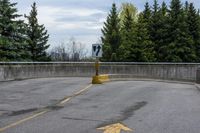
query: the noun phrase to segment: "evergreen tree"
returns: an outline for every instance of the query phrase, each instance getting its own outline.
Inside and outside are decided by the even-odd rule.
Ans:
[[[150,26],[152,13],[151,9],[148,2],[145,3],[145,8],[143,12],[142,11],[142,16],[144,17],[142,17],[144,22],[146,23],[148,30],[150,30]]]
[[[186,9],[188,10],[186,10],[187,12],[187,21],[186,21],[188,25],[189,29],[189,34],[192,38],[195,44],[194,44],[196,55],[196,61],[199,62],[200,60],[200,26],[198,13],[193,4],[194,3],[190,3]]]
[[[103,28],[102,31],[103,36],[101,38],[103,45],[103,55],[102,60],[105,61],[117,61],[111,59],[116,59],[116,57],[115,57],[118,50],[121,42],[120,31],[120,22],[117,11],[116,5],[113,2],[112,8],[109,15],[108,16]]]
[[[36,3],[34,2],[32,6],[32,9],[29,15],[30,16],[25,16],[28,20],[28,28],[27,33],[29,46],[28,48],[29,52],[30,50],[31,56],[32,61],[47,61],[51,59],[47,56],[46,50],[49,48],[49,45],[47,44],[49,36],[47,33],[47,31],[44,26],[45,25],[41,25],[38,23],[37,14]]]
[[[155,53],[153,47],[153,42],[151,41],[149,32],[148,28],[148,24],[144,21],[143,14],[140,14],[138,20],[138,22],[136,26],[136,37],[135,42],[136,40],[136,45],[133,45],[132,50],[133,48],[133,53],[136,53],[131,56],[133,56],[134,55],[136,60],[134,61],[139,62],[151,62],[155,61]]]
[[[141,62],[150,62],[155,61],[155,54],[153,46],[153,42],[151,40],[149,30],[150,32],[150,26],[151,12],[148,2],[147,4],[146,2],[144,11],[139,15],[138,22],[136,26],[136,45],[135,45],[131,48],[134,50],[136,61]]]
[[[161,39],[160,36],[159,30],[160,30],[162,26],[161,23],[161,14],[159,12],[160,8],[159,10],[159,6],[157,0],[154,0],[154,2],[152,14],[150,21],[150,31],[149,29],[150,36],[151,42],[152,40],[154,50],[158,50],[159,44],[159,40]],[[158,59],[158,54],[157,57]]]
[[[12,3],[8,0],[0,0],[0,61],[23,61],[28,60],[29,56],[29,54],[26,49],[27,46],[25,34],[25,25],[23,21],[18,18],[22,15],[18,15],[17,13],[17,9],[15,7],[17,3]]]
[[[182,7],[180,0],[172,0],[170,5],[169,18],[168,17],[169,21],[168,36],[169,34],[168,40],[168,44],[166,48],[166,54],[165,61],[172,62],[193,62],[195,59],[195,55],[192,38],[188,35],[188,29],[186,21],[186,16]]]
[[[189,8],[189,4],[187,0],[185,3],[185,12],[188,13]]]
[[[122,24],[121,33],[122,39],[118,54],[119,56],[119,60],[122,61],[135,61],[136,59],[137,58],[133,58],[135,57],[135,53],[133,53],[132,46],[136,44],[135,39],[135,23],[133,19],[134,19],[134,18],[131,13],[129,9],[127,8],[126,7],[124,14],[124,18]]]
[[[156,51],[156,60],[160,62],[164,62],[165,61],[164,58],[166,55],[166,47],[167,43],[166,40],[168,35],[167,33],[168,25],[167,10],[168,10],[165,2],[163,2],[161,8],[159,8],[156,0],[155,0],[153,8],[153,13],[151,21],[151,30],[150,28],[151,39],[153,42],[154,47],[154,51]]]

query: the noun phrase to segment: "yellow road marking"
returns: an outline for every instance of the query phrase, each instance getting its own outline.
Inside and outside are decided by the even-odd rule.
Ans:
[[[19,125],[25,122],[40,116],[50,111],[51,110],[47,109],[43,111],[27,117],[23,119],[16,122],[10,124],[2,128],[0,128],[0,132],[2,132],[8,129]],[[58,105],[62,105],[66,103],[73,98],[81,94],[86,91],[91,87],[92,87],[92,84],[89,85],[77,92],[71,96],[63,100],[59,103],[58,104]]]
[[[75,93],[71,96],[69,96],[64,99],[59,103],[58,104],[58,105],[62,105],[66,103],[76,96],[77,96],[88,90],[91,86],[92,88],[92,84],[89,84],[89,85]]]
[[[89,85],[81,90],[75,93],[75,95],[79,95],[90,88],[91,86],[92,88],[92,84]]]
[[[106,126],[98,128],[96,129],[99,130],[104,130],[104,132],[102,133],[120,133],[121,131],[122,130],[132,132],[133,130],[124,125],[120,123],[115,123],[117,124],[113,124]]]
[[[2,128],[0,128],[0,132],[2,132],[10,128],[14,127],[23,123],[27,121],[42,115],[48,112],[48,110],[44,110],[46,111],[43,111],[28,117],[13,123],[6,126]]]
[[[59,103],[59,105],[64,104],[70,100],[72,99],[70,98],[68,98],[64,100]]]

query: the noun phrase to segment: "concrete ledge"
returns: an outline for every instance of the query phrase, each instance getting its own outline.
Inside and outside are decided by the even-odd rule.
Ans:
[[[154,63],[122,62],[100,62],[100,68],[99,73],[108,74],[112,74],[108,77],[115,78],[142,78],[159,79],[166,80],[187,81],[191,81],[195,82],[197,74],[197,69],[200,65],[199,63]],[[7,62],[0,62],[0,81],[5,81],[21,79],[38,78],[61,77],[92,77],[95,73],[94,62]]]

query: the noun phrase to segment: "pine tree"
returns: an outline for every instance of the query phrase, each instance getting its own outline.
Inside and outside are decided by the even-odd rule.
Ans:
[[[129,9],[127,7],[124,12],[124,18],[122,24],[121,33],[122,39],[118,54],[119,56],[119,60],[122,61],[135,61],[136,59],[137,58],[133,58],[136,57],[135,54],[132,49],[133,45],[135,45],[136,44],[135,39],[135,26],[134,19]]]
[[[145,5],[145,8],[143,12],[141,13],[140,13],[137,24],[136,25],[136,37],[135,39],[136,43],[132,48],[135,54],[136,61],[141,62],[150,62],[155,61],[155,53],[153,47],[153,42],[151,41],[150,34],[150,25],[152,13],[150,7],[148,1]]]
[[[120,22],[117,11],[116,5],[113,2],[112,8],[109,15],[108,16],[103,28],[102,31],[103,36],[101,38],[103,45],[103,55],[102,60],[105,61],[117,61],[111,59],[116,59],[116,57],[115,57],[121,42],[120,31]]]
[[[149,24],[148,24],[146,19],[143,17],[146,15],[143,15],[144,12],[139,15],[138,22],[136,26],[136,37],[135,42],[136,40],[136,46],[135,44],[132,48],[135,54],[134,53],[136,61],[137,62],[151,62],[155,61],[155,54],[153,46],[153,43],[150,38],[150,34],[148,28],[149,28]]]
[[[188,13],[189,9],[189,5],[188,1],[185,2],[185,6],[184,9],[185,7],[185,12]]]
[[[146,23],[148,30],[150,30],[150,26],[152,14],[152,12],[148,2],[145,3],[145,8],[143,12],[142,13],[143,18],[142,16],[144,23]]]
[[[47,61],[51,59],[47,56],[46,50],[49,48],[49,44],[47,44],[49,36],[46,29],[45,29],[44,25],[40,25],[38,22],[37,15],[36,3],[34,2],[32,6],[32,9],[29,15],[30,16],[25,16],[28,20],[28,28],[27,33],[29,46],[28,48],[29,52],[30,50],[31,56],[32,61]]]
[[[196,61],[199,62],[200,60],[200,50],[199,52],[200,48],[200,26],[198,13],[193,4],[194,3],[190,3],[186,9],[188,10],[186,10],[187,12],[187,19],[186,21],[188,25],[189,30],[189,34],[192,38],[195,44],[194,44],[196,55]]]
[[[159,12],[160,8],[159,10],[159,6],[157,0],[154,0],[154,2],[152,14],[150,21],[150,31],[149,29],[150,36],[151,42],[152,40],[154,50],[156,50],[157,51],[160,44],[159,43],[160,38],[161,40],[159,31],[160,30],[162,26],[161,23],[161,14]],[[158,59],[158,54],[157,57]]]
[[[151,21],[151,30],[150,28],[151,39],[153,42],[154,47],[154,51],[156,51],[156,60],[159,62],[163,62],[165,61],[164,58],[166,55],[166,47],[167,43],[166,40],[168,35],[167,32],[168,27],[167,10],[168,10],[165,2],[163,2],[161,8],[159,8],[156,0],[155,0],[153,8],[153,13]]]
[[[28,60],[29,56],[29,54],[26,49],[27,46],[25,34],[25,25],[23,21],[18,18],[22,15],[18,15],[17,13],[17,9],[15,7],[17,3],[12,3],[8,0],[0,0],[0,61],[23,61]]]
[[[188,29],[186,21],[186,16],[182,7],[180,0],[172,0],[170,5],[169,18],[168,17],[169,21],[168,36],[168,44],[166,48],[166,54],[165,61],[172,62],[193,62],[195,59],[195,53],[193,47],[193,42],[192,38],[188,35]]]

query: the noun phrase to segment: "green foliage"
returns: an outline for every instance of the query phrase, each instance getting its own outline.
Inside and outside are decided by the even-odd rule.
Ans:
[[[127,9],[133,21],[136,22],[137,20],[138,14],[137,16],[138,11],[137,13],[137,8],[131,3],[122,3],[122,4],[119,15],[120,20],[120,24],[123,25],[123,22],[127,15]]]
[[[196,61],[199,62],[200,60],[200,26],[199,15],[193,4],[193,3],[188,4],[187,2],[185,10],[187,17],[187,19],[186,20],[189,32],[190,33],[188,33],[194,42],[194,46],[192,46],[196,49],[194,49],[196,53]]]
[[[195,58],[194,43],[191,37],[188,33],[188,27],[186,21],[187,20],[186,15],[183,8],[182,7],[180,0],[172,0],[171,2],[169,15],[168,20],[169,25],[168,32],[168,43],[166,47],[167,52],[166,53],[165,61],[172,62],[194,62],[196,57]]]
[[[27,15],[26,17],[28,20],[27,28],[28,46],[28,51],[30,51],[31,55],[31,60],[34,61],[49,61],[50,59],[47,55],[46,50],[48,49],[49,45],[47,44],[49,36],[47,33],[47,31],[44,26],[45,25],[39,25],[38,23],[37,14],[36,3],[34,2],[32,6],[32,9],[28,17]]]
[[[134,44],[135,46],[135,40],[134,42],[135,36],[135,24],[133,20],[134,19],[129,9],[127,7],[125,10],[124,18],[122,24],[121,31],[121,35],[122,39],[121,44],[119,48],[118,54],[120,62],[121,61],[133,61],[136,59],[131,58],[131,55],[134,54],[130,52],[132,52],[132,48]]]
[[[116,53],[112,53],[111,57],[111,61],[116,62],[118,60],[117,57]]]
[[[151,20],[150,23],[150,28],[149,33],[150,31],[150,37],[153,44],[153,48],[155,53],[155,57],[157,61],[159,61],[164,62],[165,60],[164,59],[166,55],[166,50],[165,48],[167,44],[166,41],[168,35],[167,32],[168,25],[167,10],[168,10],[166,5],[165,2],[163,2],[161,7],[160,8],[157,2],[157,1],[158,0],[154,0],[154,2]]]
[[[138,19],[138,22],[136,26],[137,27],[136,30],[136,44],[133,48],[133,50],[135,54],[136,61],[141,62],[150,62],[155,61],[155,53],[153,47],[153,43],[150,38],[149,28],[149,24],[147,18],[146,19],[147,12],[142,12],[144,13],[141,13]]]
[[[32,5],[33,9],[28,17],[27,16],[29,24],[25,24],[24,21],[20,20],[21,15],[17,15],[17,8],[15,8],[15,7],[17,3],[12,3],[8,0],[0,0],[0,61],[42,61],[49,60],[45,51],[49,46],[50,45],[46,45],[49,36],[43,25],[39,25],[36,18],[37,14],[35,3]]]
[[[152,9],[147,1],[144,10],[140,13],[136,15],[135,13],[136,9],[132,4],[128,3],[123,4],[120,13],[120,28],[121,42],[118,49],[116,53],[117,60],[122,61],[150,62],[154,61],[163,62],[200,62],[200,10],[197,11],[194,6],[193,3],[185,2],[185,6],[183,6],[180,0],[171,0],[169,8],[167,6],[164,1],[160,6],[157,0],[154,0],[154,5],[153,3]],[[106,54],[112,55],[112,49],[108,44]],[[108,27],[107,22],[104,26]],[[103,31],[112,31],[111,29]],[[111,53],[107,52],[109,49]],[[110,59],[106,61],[111,61]],[[102,43],[106,44],[105,42]]]
[[[26,34],[25,25],[23,21],[18,19],[21,15],[19,15],[17,14],[17,10],[15,7],[17,3],[12,3],[8,0],[0,0],[0,61],[24,61],[28,60],[29,54],[26,49],[27,47],[27,42],[25,32]]]
[[[102,61],[113,61],[111,57],[113,53],[117,53],[119,47],[121,42],[120,30],[120,26],[119,22],[120,22],[117,11],[116,5],[113,2],[112,8],[109,15],[108,16],[103,28],[102,31],[103,37],[102,35],[101,39],[103,43],[103,54]]]

